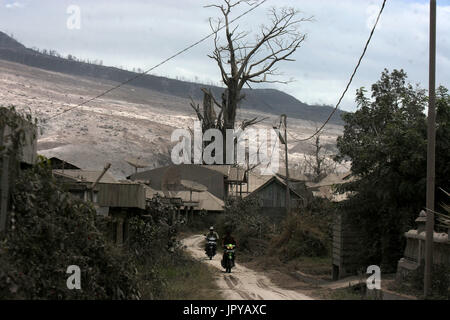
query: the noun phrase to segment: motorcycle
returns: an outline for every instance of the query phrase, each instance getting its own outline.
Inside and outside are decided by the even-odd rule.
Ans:
[[[222,262],[222,266],[226,269],[226,273],[231,273],[231,270],[233,266],[234,268],[235,249],[235,245],[231,244],[227,244],[226,246],[225,244],[224,254],[225,252],[224,259]]]
[[[217,245],[216,243],[216,239],[214,238],[207,238],[206,247],[206,254],[209,258],[211,261],[214,256],[215,256],[216,252]]]

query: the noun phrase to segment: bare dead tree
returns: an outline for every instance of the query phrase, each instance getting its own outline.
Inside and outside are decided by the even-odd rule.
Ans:
[[[320,134],[316,136],[313,145],[313,151],[310,157],[304,156],[305,166],[305,171],[309,171],[305,174],[309,174],[314,182],[318,182],[331,173],[336,172],[337,163],[332,160],[331,152],[323,151],[323,146],[320,141],[321,136]]]
[[[235,8],[241,5],[254,6],[258,1],[250,0],[220,0],[220,3],[206,6],[217,8],[222,16],[216,20],[210,19],[210,26],[214,34],[214,51],[208,56],[216,62],[220,71],[222,81],[226,87],[221,97],[221,101],[217,101],[209,90],[203,89],[205,97],[204,102],[203,113],[198,105],[191,103],[200,121],[205,122],[203,128],[217,128],[224,131],[235,128],[237,110],[244,96],[241,92],[245,84],[254,83],[288,83],[289,81],[277,80],[276,76],[281,75],[276,65],[284,61],[294,61],[291,56],[295,53],[305,39],[305,34],[300,31],[300,27],[303,22],[312,20],[309,18],[301,18],[299,12],[293,8],[271,9],[268,14],[270,23],[261,26],[259,32],[255,35],[248,31],[239,31],[239,25],[231,26],[231,15]],[[240,126],[242,130],[261,121],[257,118],[244,120]],[[212,112],[215,105],[220,111],[220,116],[216,118]],[[224,30],[223,38],[221,38],[221,31]]]

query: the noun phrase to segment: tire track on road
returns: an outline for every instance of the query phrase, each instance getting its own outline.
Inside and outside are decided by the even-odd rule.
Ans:
[[[217,282],[219,287],[223,294],[225,299],[237,300],[312,300],[312,298],[300,292],[291,290],[286,290],[279,287],[272,283],[270,279],[262,273],[247,268],[237,263],[230,274],[225,273],[220,262],[221,256],[217,255],[211,260],[207,259],[202,245],[204,236],[200,235],[195,235],[184,239],[183,243],[187,251],[195,258],[214,267],[217,271]]]

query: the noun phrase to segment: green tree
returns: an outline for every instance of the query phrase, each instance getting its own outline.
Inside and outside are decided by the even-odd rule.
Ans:
[[[345,159],[352,161],[352,173],[357,177],[357,181],[345,184],[340,190],[353,192],[352,198],[342,204],[342,209],[353,215],[355,221],[365,236],[365,248],[360,251],[362,263],[381,263],[385,272],[395,270],[396,263],[403,253],[403,232],[414,226],[414,220],[425,204],[426,182],[427,130],[425,111],[428,99],[425,90],[407,83],[407,74],[402,70],[395,70],[391,72],[384,70],[379,81],[372,86],[372,95],[369,99],[364,88],[359,89],[356,96],[357,112],[343,115],[345,126],[343,136],[338,138],[337,145],[339,152],[335,160],[339,161]],[[437,137],[436,186],[448,188],[449,143],[450,135],[448,122],[449,118],[450,99],[445,88],[440,87],[437,92]]]

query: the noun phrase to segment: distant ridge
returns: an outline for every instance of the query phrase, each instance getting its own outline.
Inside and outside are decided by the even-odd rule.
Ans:
[[[125,81],[136,75],[135,73],[113,67],[103,66],[71,60],[41,53],[28,48],[6,34],[0,31],[0,59],[18,63],[46,70],[72,75],[90,77],[119,82]],[[333,108],[326,106],[314,106],[303,103],[292,96],[276,89],[244,89],[245,99],[242,104],[242,109],[252,109],[278,115],[284,113],[291,117],[310,121],[321,122],[326,120]],[[217,97],[223,92],[223,88],[150,75],[146,75],[133,81],[128,85],[145,88],[166,94],[184,98],[191,96],[195,99],[202,99],[201,88],[210,88]],[[342,111],[338,110],[333,117],[330,123],[343,125],[341,118]]]
[[[26,49],[25,46],[20,43],[11,37],[0,31],[0,48],[3,49],[21,50]]]

